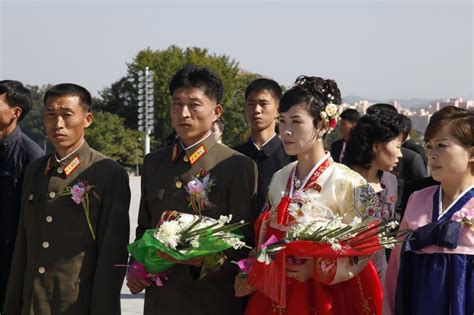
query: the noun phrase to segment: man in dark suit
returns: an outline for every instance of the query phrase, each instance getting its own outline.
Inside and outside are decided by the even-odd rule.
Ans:
[[[427,171],[421,155],[409,149],[402,147],[401,150],[403,156],[399,161],[397,165],[392,172],[393,174],[397,176],[398,186],[398,194],[396,210],[399,214],[402,210],[401,208],[401,204],[403,197],[404,187],[405,183],[415,180],[421,179],[427,176]]]
[[[285,153],[281,140],[275,131],[276,120],[278,116],[278,108],[280,99],[282,95],[281,87],[273,80],[262,78],[255,80],[248,85],[245,92],[245,103],[244,108],[245,116],[251,127],[251,135],[248,141],[235,147],[235,150],[253,159],[257,165],[258,171],[257,210],[254,215],[255,219],[263,209],[265,203],[269,184],[274,173],[292,161],[292,158]]]
[[[171,210],[187,213],[195,213],[188,203],[185,187],[200,171],[207,171],[215,182],[208,196],[211,205],[202,211],[202,215],[218,219],[220,215],[232,215],[234,221],[244,220],[251,223],[242,231],[248,244],[252,247],[252,219],[256,204],[257,168],[252,160],[222,144],[217,143],[211,132],[212,123],[220,117],[222,109],[220,103],[223,92],[223,86],[219,77],[206,67],[188,65],[179,70],[172,78],[169,89],[172,99],[170,113],[172,125],[179,137],[174,145],[148,154],[145,159],[142,180],[142,192],[138,219],[137,238],[141,237],[145,230],[156,227],[164,211]],[[134,294],[146,288],[144,314],[178,315],[193,314],[197,315],[212,314],[242,314],[241,301],[234,296],[233,281],[239,269],[231,261],[245,257],[248,253],[244,251],[230,250],[226,252],[228,259],[217,271],[208,273],[204,278],[198,280],[203,259],[195,259],[188,261],[179,261],[167,275],[167,279],[163,287],[152,286],[146,279],[129,279],[127,285]]]
[[[405,126],[404,131],[405,137],[405,141],[402,145],[403,148],[409,149],[421,155],[422,158],[425,165],[425,169],[427,166],[427,159],[425,151],[423,147],[414,141],[410,138],[410,134],[412,130],[412,122],[410,118],[405,115],[402,115],[403,121]]]
[[[343,163],[343,158],[346,144],[348,140],[350,135],[350,131],[357,123],[360,117],[360,113],[356,110],[350,108],[343,111],[340,115],[340,131],[342,138],[333,142],[330,149],[330,153],[334,161],[339,163]]]
[[[74,84],[66,83],[54,86],[46,92],[44,99],[44,123],[47,134],[54,148],[54,152],[31,163],[26,170],[22,190],[21,212],[11,271],[9,279],[4,311],[4,315],[37,314],[100,315],[105,314],[117,315],[121,314],[120,301],[120,292],[125,272],[122,268],[115,268],[114,264],[126,264],[128,256],[126,248],[129,238],[129,215],[130,192],[127,172],[114,161],[89,147],[84,138],[85,129],[92,123],[91,94],[84,88]]]
[[[21,188],[23,180],[24,171],[31,162],[44,154],[43,150],[33,141],[27,136],[22,131],[18,124],[28,113],[32,106],[32,100],[30,91],[26,88],[20,82],[11,80],[0,81],[0,202],[0,313],[2,313],[3,306],[14,247],[20,213]]]

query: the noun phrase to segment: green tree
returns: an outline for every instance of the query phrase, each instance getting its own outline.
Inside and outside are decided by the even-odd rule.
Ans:
[[[86,129],[86,139],[89,145],[98,151],[122,164],[122,165],[131,167],[143,163],[143,151],[141,139],[144,137],[138,131],[127,128],[124,125],[124,118],[108,112],[95,112],[93,122],[90,127]]]
[[[99,109],[117,114],[124,118],[124,123],[128,128],[137,129],[138,91],[137,92],[138,72],[148,66],[153,72],[154,80],[155,118],[154,135],[156,147],[165,145],[169,136],[173,131],[170,124],[169,109],[170,99],[168,85],[173,74],[184,65],[190,63],[208,66],[220,76],[224,85],[224,95],[222,100],[223,112],[223,117],[226,124],[224,134],[224,142],[230,145],[234,145],[242,141],[248,134],[248,127],[245,122],[243,111],[243,92],[247,83],[260,76],[255,74],[247,73],[240,70],[237,62],[224,55],[209,54],[208,50],[195,47],[183,49],[176,46],[171,46],[164,50],[152,50],[148,48],[139,52],[128,66],[127,75],[99,93],[101,97],[96,104]]]
[[[33,140],[39,144],[43,148],[46,146],[49,150],[51,147],[47,139],[44,127],[43,120],[43,114],[44,110],[43,101],[43,96],[47,89],[51,87],[51,85],[44,85],[40,87],[38,86],[27,86],[31,91],[33,103],[30,112],[24,117],[20,123],[22,130],[26,134]]]

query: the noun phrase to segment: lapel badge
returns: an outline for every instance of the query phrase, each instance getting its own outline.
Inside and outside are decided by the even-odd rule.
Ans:
[[[78,156],[76,156],[64,169],[66,176],[68,176],[79,166],[80,162],[80,160]]]
[[[192,166],[194,164],[205,154],[206,150],[204,146],[205,145],[200,145],[189,157],[189,161]]]
[[[29,194],[28,199],[29,201],[33,201],[34,197],[34,195],[33,194]]]
[[[183,184],[182,183],[181,181],[177,181],[175,184],[176,188],[179,189],[181,188]]]

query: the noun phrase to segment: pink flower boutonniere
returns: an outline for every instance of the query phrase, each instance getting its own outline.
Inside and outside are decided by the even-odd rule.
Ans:
[[[215,180],[210,178],[210,174],[207,170],[201,169],[199,173],[194,176],[193,179],[186,184],[185,189],[188,194],[187,198],[189,202],[189,206],[193,209],[195,213],[201,215],[202,210],[207,206],[211,206],[211,202],[209,200],[209,194],[212,188],[215,184]]]
[[[95,240],[96,238],[91,222],[90,217],[90,198],[89,193],[91,193],[98,199],[100,199],[97,193],[91,190],[96,186],[92,185],[89,185],[87,181],[83,180],[79,180],[77,184],[73,185],[72,187],[68,186],[63,192],[59,193],[59,196],[71,195],[71,198],[75,204],[82,204],[84,210],[87,223],[91,233],[93,239]]]
[[[454,221],[462,223],[462,224],[470,227],[471,231],[473,231],[474,233],[474,209],[472,209],[462,208],[461,210],[453,214],[452,219]]]

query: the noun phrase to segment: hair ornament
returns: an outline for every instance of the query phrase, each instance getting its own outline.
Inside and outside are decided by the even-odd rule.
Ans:
[[[325,108],[320,114],[320,118],[324,121],[328,123],[329,133],[336,126],[339,115],[340,114],[339,109],[337,105],[333,103],[328,103]]]

